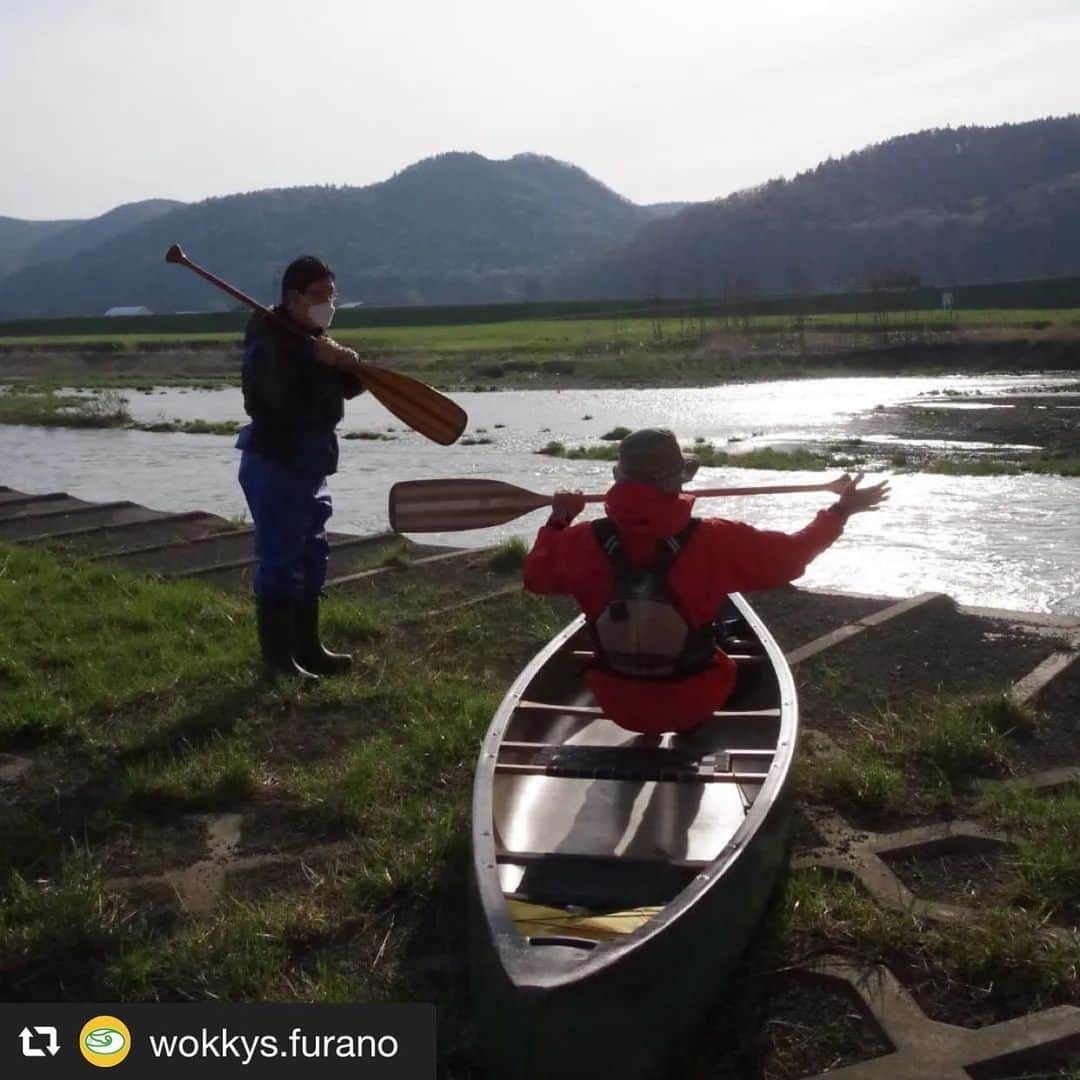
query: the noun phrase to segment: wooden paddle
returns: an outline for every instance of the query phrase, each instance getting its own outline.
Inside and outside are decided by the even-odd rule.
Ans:
[[[500,525],[539,508],[553,504],[553,496],[535,493],[506,482],[475,478],[404,481],[393,484],[389,494],[389,517],[392,530],[406,533],[459,531]],[[850,482],[850,478],[838,478],[827,483],[807,485],[789,485],[693,490],[686,492],[698,498],[815,492],[840,493]],[[585,495],[585,502],[602,502],[606,496],[602,494]]]
[[[379,402],[412,429],[442,445],[449,445],[458,440],[469,420],[463,409],[449,398],[423,383],[400,373],[364,363],[356,376]],[[165,261],[186,267],[244,304],[260,312],[277,326],[296,336],[312,337],[303,330],[190,260],[178,245],[174,245],[166,252]]]

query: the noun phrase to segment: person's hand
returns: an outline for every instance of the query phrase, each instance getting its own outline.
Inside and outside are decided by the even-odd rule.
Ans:
[[[559,491],[554,494],[551,518],[569,524],[586,506],[584,495],[579,491],[572,492],[566,491]]]
[[[832,509],[846,518],[855,513],[876,511],[882,502],[887,501],[889,496],[889,485],[887,480],[864,488],[859,487],[865,473],[859,472],[852,478],[845,475],[847,482]]]
[[[315,345],[317,361],[338,370],[348,371],[356,368],[360,363],[358,355],[355,350],[341,345],[332,339],[324,336],[316,339]]]

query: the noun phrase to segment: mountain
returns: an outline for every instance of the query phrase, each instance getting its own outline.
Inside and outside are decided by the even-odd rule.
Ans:
[[[80,223],[72,220],[33,221],[0,216],[0,278],[16,270],[27,263],[27,254],[48,238]]]
[[[790,180],[776,180],[713,202],[697,204],[646,226],[616,252],[589,259],[559,276],[548,286],[556,294],[578,297],[731,296],[876,287],[922,282],[942,285],[1080,274],[1080,115],[986,128],[970,127],[938,129],[902,136],[823,164]]]
[[[108,240],[144,223],[185,205],[179,201],[167,199],[152,199],[121,205],[95,218],[72,223],[69,228],[51,234],[33,247],[27,254],[26,263],[30,264],[63,258],[89,250]]]
[[[531,153],[496,162],[474,153],[447,153],[418,162],[382,182],[363,187],[309,187],[255,191],[179,206],[160,200],[120,208],[92,222],[21,222],[0,218],[0,248],[21,267],[0,280],[0,317],[101,313],[113,305],[143,305],[155,311],[222,310],[234,305],[196,276],[163,263],[164,250],[178,241],[193,259],[262,301],[274,301],[283,267],[300,252],[319,254],[336,269],[341,300],[377,305],[480,303],[558,298],[747,296],[926,283],[948,285],[1080,274],[1080,115],[1000,126],[934,129],[891,139],[796,175],[707,203],[635,205],[575,166]]]
[[[448,153],[413,164],[386,181],[365,187],[308,187],[251,192],[181,206],[105,240],[90,250],[24,268],[0,281],[0,316],[100,313],[113,305],[144,305],[156,311],[226,308],[232,302],[195,276],[163,263],[163,254],[170,244],[180,242],[189,256],[245,291],[267,302],[277,295],[282,268],[296,255],[307,251],[321,256],[337,271],[341,298],[373,304],[447,303],[531,299],[543,296],[544,278],[584,255],[605,251],[628,239],[639,226],[663,214],[663,209],[638,207],[574,166],[531,153],[496,162],[474,153]]]
[[[88,250],[112,237],[185,204],[175,200],[152,199],[121,205],[95,218],[51,221],[35,221],[0,217],[0,277],[36,263],[63,258]]]

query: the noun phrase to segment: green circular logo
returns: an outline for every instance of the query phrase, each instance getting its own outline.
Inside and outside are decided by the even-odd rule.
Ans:
[[[112,1067],[125,1060],[131,1050],[131,1037],[129,1029],[124,1022],[114,1016],[102,1015],[93,1018],[84,1025],[80,1033],[79,1048],[84,1059],[93,1065],[104,1068]]]
[[[85,1036],[85,1044],[88,1050],[96,1054],[114,1054],[122,1050],[126,1043],[123,1033],[114,1028],[106,1027],[100,1027],[92,1030]]]

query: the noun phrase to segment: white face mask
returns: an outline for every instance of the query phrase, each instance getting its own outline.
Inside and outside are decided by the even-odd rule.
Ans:
[[[330,301],[309,306],[307,314],[309,319],[317,326],[323,329],[328,329],[332,321],[335,310],[334,304]]]

